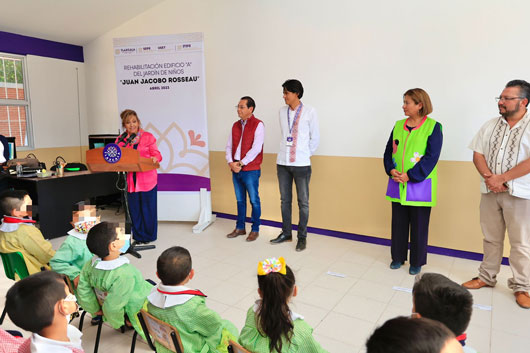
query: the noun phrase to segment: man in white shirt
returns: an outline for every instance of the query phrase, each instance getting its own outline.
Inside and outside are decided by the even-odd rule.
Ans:
[[[279,236],[271,241],[274,245],[287,241],[292,241],[292,187],[293,179],[296,186],[298,200],[299,216],[296,251],[301,251],[306,248],[307,228],[309,213],[309,185],[311,173],[311,163],[310,158],[317,149],[319,142],[319,129],[317,113],[313,107],[303,104],[300,100],[303,95],[304,90],[300,81],[292,79],[283,82],[283,97],[286,105],[280,109],[279,118],[281,132],[280,147],[277,159],[277,172],[281,197],[282,231]]]
[[[259,189],[259,180],[261,172],[260,167],[263,159],[264,125],[262,121],[256,118],[253,114],[255,107],[255,102],[249,95],[241,98],[237,106],[237,112],[240,119],[233,124],[229,138],[226,147],[226,158],[228,165],[232,172],[232,176],[236,197],[238,214],[237,216],[236,227],[231,233],[227,234],[227,238],[234,238],[240,235],[246,234],[245,226],[247,202],[246,195],[248,193],[252,209],[251,219],[252,223],[251,231],[245,241],[253,241],[257,239],[259,235],[259,231],[261,211],[261,207],[258,189]]]
[[[476,135],[469,146],[474,152],[473,161],[481,177],[481,189],[480,218],[484,239],[484,258],[479,268],[479,276],[462,284],[469,289],[476,289],[495,286],[502,259],[504,238],[507,229],[511,247],[509,260],[513,275],[508,281],[508,286],[514,291],[517,304],[523,308],[530,309],[530,135],[530,115],[527,110],[530,97],[530,84],[522,80],[513,80],[508,83],[497,100],[501,117],[495,118],[487,122]]]

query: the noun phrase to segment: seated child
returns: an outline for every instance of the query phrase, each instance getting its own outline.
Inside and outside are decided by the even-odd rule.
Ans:
[[[397,317],[386,321],[383,325],[376,329],[366,343],[366,353],[372,353],[462,353],[462,348],[451,331],[440,322],[424,318]]]
[[[68,323],[71,315],[78,310],[75,296],[69,292],[62,276],[52,271],[43,271],[30,276],[15,283],[8,291],[6,297],[6,303],[7,313],[14,324],[25,330],[32,332],[32,336],[21,345],[18,352],[22,353],[37,352],[78,353],[83,352],[81,341],[82,333],[76,328]]]
[[[0,227],[0,252],[8,253],[13,252],[21,252],[24,258],[29,274],[31,274],[41,271],[41,267],[49,268],[48,263],[55,253],[50,242],[46,241],[39,229],[35,227],[35,222],[31,218],[31,209],[32,201],[26,191],[20,190],[8,190],[0,194],[0,207],[3,217]]]
[[[130,328],[130,323],[143,337],[143,332],[140,326],[136,315],[142,309],[147,296],[151,292],[152,285],[144,280],[139,270],[129,263],[128,257],[119,255],[126,251],[129,246],[130,236],[125,234],[123,229],[118,223],[102,222],[92,227],[88,233],[86,243],[90,252],[96,255],[92,260],[86,263],[81,271],[77,292],[77,296],[81,306],[93,316],[102,314],[104,318],[114,329],[118,329],[125,325]],[[99,302],[103,302],[102,307]]]
[[[73,219],[71,223],[74,228],[68,232],[68,236],[57,251],[54,256],[50,261],[50,265],[53,271],[68,276],[74,287],[77,288],[79,280],[79,276],[82,268],[93,256],[86,244],[86,240],[88,232],[98,221],[96,214],[96,207],[93,205],[86,205],[83,201],[73,206]]]
[[[237,329],[231,322],[224,320],[214,311],[208,308],[205,303],[205,295],[197,290],[192,290],[185,286],[194,276],[194,272],[190,253],[184,248],[176,246],[165,250],[157,260],[157,275],[162,281],[151,293],[148,297],[148,312],[159,319],[172,325],[179,331],[184,352],[227,352],[228,339],[237,340]],[[171,352],[167,349],[156,343],[157,352]]]
[[[416,315],[438,321],[442,323],[454,333],[457,339],[464,348],[464,352],[469,353],[476,352],[473,348],[466,346],[465,342],[467,337],[465,331],[471,319],[473,302],[473,297],[467,289],[459,284],[440,274],[434,273],[426,273],[416,277],[416,281],[413,288],[413,311]]]
[[[286,265],[284,260],[281,256],[280,259],[270,258],[258,263],[258,292],[261,299],[248,309],[245,325],[242,330],[239,339],[239,343],[251,352],[258,353],[280,352],[284,353],[327,352],[312,336],[313,329],[304,321],[302,316],[291,311],[289,307],[290,299],[298,294],[294,275],[290,267]]]

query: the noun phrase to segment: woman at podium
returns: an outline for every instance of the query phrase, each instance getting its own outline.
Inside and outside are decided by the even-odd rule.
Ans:
[[[157,240],[157,170],[153,169],[145,172],[127,172],[127,197],[132,224],[132,232],[133,238],[139,244],[151,242]],[[141,157],[151,158],[154,163],[159,163],[162,159],[161,154],[157,147],[156,138],[150,133],[142,129],[140,120],[134,110],[126,109],[120,114],[122,126],[126,131],[115,142],[123,148],[132,148],[139,151]]]

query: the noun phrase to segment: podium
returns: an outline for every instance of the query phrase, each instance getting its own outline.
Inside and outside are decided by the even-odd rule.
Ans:
[[[154,163],[151,158],[141,157],[137,150],[130,148],[122,148],[116,144],[112,143],[101,148],[91,149],[86,151],[86,159],[89,170],[93,172],[117,172],[124,175],[127,172],[143,172],[159,168],[159,163]],[[131,241],[130,249],[126,252],[140,259],[142,257],[136,251],[155,249],[155,245],[147,245],[137,246]],[[125,188],[121,189],[122,193],[126,219],[126,225],[131,222],[127,200],[127,179],[125,175]]]
[[[113,171],[118,172],[143,172],[158,168],[160,164],[154,162],[149,158],[141,157],[139,151],[129,148],[122,148],[114,144],[110,144],[101,148],[86,150],[86,159],[88,167],[90,171],[105,172],[109,172]],[[116,146],[120,151],[111,150],[108,146],[112,147]],[[117,155],[119,152],[119,159]]]

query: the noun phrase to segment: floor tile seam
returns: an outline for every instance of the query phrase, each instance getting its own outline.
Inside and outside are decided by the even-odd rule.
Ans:
[[[376,322],[374,327],[376,327],[379,325],[377,324],[383,316],[387,310],[391,308],[390,304],[391,298],[385,305],[385,307],[379,316]],[[379,326],[383,324],[382,322]],[[412,309],[411,307],[411,311],[412,313]]]
[[[335,291],[335,289],[327,287],[322,286],[314,283],[318,283],[316,279],[314,281],[309,283],[308,285],[315,286],[320,288],[329,290],[334,291]],[[355,282],[350,285],[345,291],[345,293],[346,295],[357,282],[360,279],[352,277],[350,277],[355,279]],[[318,276],[320,276],[319,274]]]
[[[492,328],[490,332],[490,347],[491,345],[491,338],[493,335],[493,331],[497,331],[511,336],[515,336],[530,341],[530,337],[529,336],[525,336],[518,334],[514,333],[511,331],[503,330],[505,329]]]
[[[399,293],[404,293],[396,290],[394,290],[394,293],[391,299],[389,300],[388,304],[389,306],[392,302],[393,298],[399,295]],[[401,306],[400,304],[396,303],[397,304],[392,304],[392,306],[401,308],[405,308],[405,306]],[[411,313],[412,313],[412,300],[411,300],[410,305],[411,306],[407,308],[409,308]],[[411,299],[412,299],[412,293],[408,293],[411,295]]]
[[[337,303],[331,308],[327,308],[316,305],[312,303],[308,303],[303,301],[303,300],[298,299],[298,301],[302,302],[302,303],[314,306],[318,308],[325,309],[323,310],[328,310],[328,312],[334,311],[333,310],[333,308],[344,298],[345,294],[339,299],[338,299]],[[318,287],[322,289],[330,290],[328,288],[317,286]]]
[[[365,319],[349,314],[346,313],[341,311],[335,311],[335,308],[331,310],[333,313],[340,314],[346,316],[350,318],[356,319],[371,323],[371,324],[376,325],[380,317],[380,315],[377,320],[373,321],[369,321]],[[382,315],[384,311],[380,314]]]
[[[351,343],[340,340],[334,337],[331,337],[325,334],[320,333],[316,333],[320,336],[324,337],[324,338],[332,340],[343,344],[351,346]],[[361,345],[361,350],[364,345],[365,344]],[[324,349],[327,347],[323,347]]]
[[[383,283],[379,282],[366,278],[359,278],[362,280],[372,283],[381,285],[385,285],[387,283]],[[391,286],[390,288],[391,290],[393,286]],[[407,277],[402,277],[405,278]],[[394,291],[395,293],[395,290]]]
[[[334,310],[341,301],[345,298],[347,294],[345,292],[336,303],[329,311],[330,312],[332,312],[343,315],[350,317],[352,317],[343,313],[337,312]],[[357,318],[355,319],[357,319],[365,321],[365,320]]]
[[[328,313],[322,320],[319,324],[318,326],[320,326],[320,325],[331,313],[344,316],[348,318],[358,320],[363,322],[372,326],[370,331],[371,333],[374,329],[376,325],[376,323],[372,322],[359,318],[350,316],[343,313],[336,312],[332,310],[331,309]],[[326,337],[334,339],[334,338],[324,335]]]

